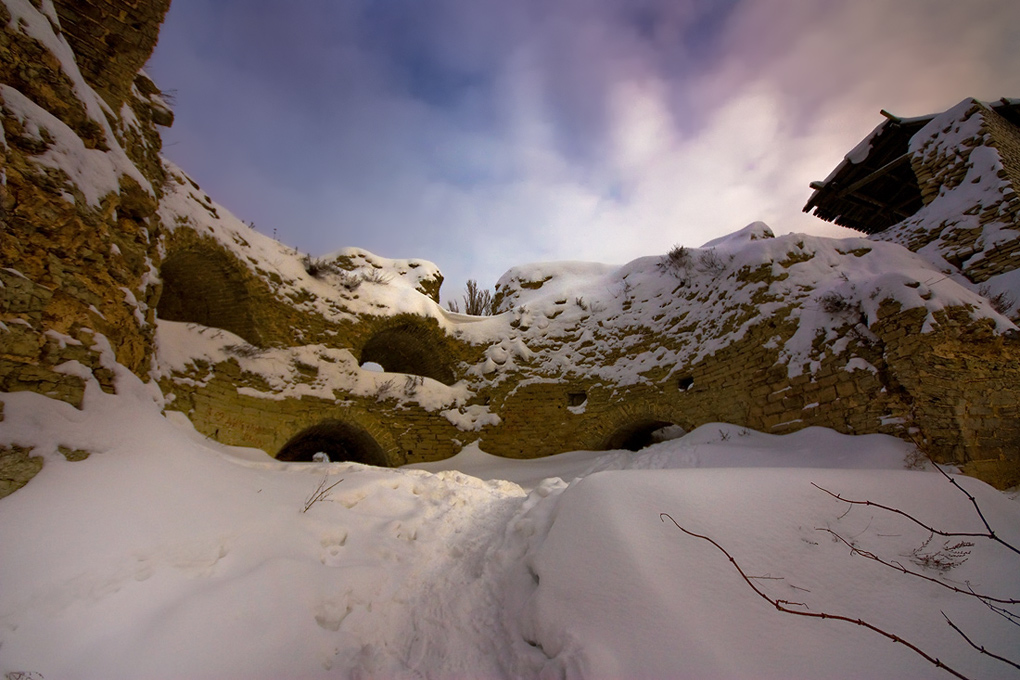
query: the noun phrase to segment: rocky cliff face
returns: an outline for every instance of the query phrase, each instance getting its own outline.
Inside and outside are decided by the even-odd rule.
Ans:
[[[8,0],[0,5],[0,92],[2,175],[0,186],[0,320],[4,325],[0,367],[0,390],[29,389],[77,404],[83,395],[82,375],[91,374],[108,390],[114,389],[108,362],[117,361],[143,377],[151,368],[155,301],[158,297],[157,244],[161,228],[156,209],[164,176],[159,159],[160,139],[153,122],[166,108],[151,82],[137,71],[151,52],[168,2],[36,2]]]

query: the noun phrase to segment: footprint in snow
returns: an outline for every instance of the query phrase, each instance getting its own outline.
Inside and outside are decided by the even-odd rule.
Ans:
[[[338,533],[327,534],[321,541],[322,551],[320,555],[320,561],[325,565],[331,567],[337,567],[341,566],[343,559],[342,549],[346,542],[348,536],[346,530],[342,530]]]
[[[315,619],[317,624],[322,628],[333,632],[338,631],[343,621],[351,611],[351,607],[348,603],[346,598],[332,599],[321,601],[316,608]]]

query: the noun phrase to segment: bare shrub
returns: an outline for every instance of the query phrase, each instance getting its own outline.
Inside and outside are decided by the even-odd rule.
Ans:
[[[385,285],[391,281],[392,277],[384,272],[380,269],[372,269],[371,271],[362,274],[361,277],[364,282]]]
[[[422,376],[407,375],[405,378],[405,382],[403,390],[405,395],[409,397],[414,396],[417,392],[418,388],[424,385],[424,377]]]
[[[1002,315],[1008,315],[1016,305],[1017,299],[1007,291],[1001,291],[998,293],[992,294],[990,286],[984,285],[979,288],[979,294],[987,299],[993,310]]]
[[[931,545],[935,535],[930,533],[928,538],[919,547],[914,549],[910,555],[910,561],[923,568],[944,573],[966,562],[971,551],[967,549],[975,545],[972,541],[961,540],[951,544],[950,540],[944,541],[941,547]]]
[[[243,344],[232,344],[224,347],[224,351],[233,356],[245,358],[253,358],[261,355],[264,353],[263,349],[247,343]]]
[[[665,272],[670,273],[682,279],[684,278],[684,273],[688,272],[692,263],[692,258],[689,250],[684,246],[678,244],[673,246],[669,252],[662,258],[658,264],[659,269]]]
[[[843,294],[834,291],[830,291],[819,298],[820,309],[825,312],[831,315],[840,315],[856,310],[856,303]]]
[[[305,271],[314,278],[321,279],[327,274],[336,273],[339,271],[335,264],[324,259],[313,258],[307,254],[303,256],[302,261]]]
[[[393,380],[389,380],[377,384],[374,396],[379,403],[389,397],[394,386]]]
[[[357,289],[362,284],[363,280],[361,277],[348,271],[340,269],[336,273],[336,280],[339,286],[351,292]]]
[[[465,313],[471,315],[492,315],[492,296],[490,290],[481,290],[478,286],[477,281],[473,279],[468,279],[466,286],[466,293],[464,297],[465,309]]]
[[[463,313],[476,316],[485,316],[492,315],[494,311],[493,299],[491,291],[480,289],[476,280],[470,278],[466,284],[466,293],[462,298],[464,305],[464,309]],[[461,312],[460,304],[454,300],[447,301],[447,308],[451,311],[457,313]]]
[[[697,266],[699,270],[715,275],[718,275],[724,272],[726,268],[726,263],[719,256],[715,249],[713,248],[701,251],[698,256]]]

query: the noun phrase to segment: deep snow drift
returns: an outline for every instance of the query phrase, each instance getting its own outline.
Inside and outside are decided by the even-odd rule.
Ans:
[[[871,507],[850,507],[815,487],[895,506],[939,528],[980,532],[981,523],[967,499],[936,472],[903,469],[912,447],[883,435],[852,437],[817,428],[779,437],[719,423],[637,452],[576,452],[534,461],[503,461],[472,446],[453,459],[415,469],[377,469],[349,463],[286,464],[253,450],[223,447],[198,435],[178,414],[160,415],[158,393],[121,370],[119,396],[108,395],[91,383],[82,412],[32,393],[6,394],[0,441],[34,445],[47,464],[32,483],[0,502],[0,673],[46,678],[515,677],[773,677],[950,677],[905,647],[850,623],[785,615],[754,593],[717,547],[683,533],[659,515],[667,512],[687,529],[717,540],[766,594],[801,610],[858,617],[900,636],[970,677],[1002,677],[1011,669],[973,650],[946,624],[941,611],[988,650],[1009,655],[1016,649],[1017,628],[976,599],[950,590],[933,581],[1005,598],[1020,594],[1020,557],[984,538],[957,549],[900,516]],[[1003,539],[1020,544],[1020,505],[975,479],[960,478]],[[910,576],[856,554],[827,530],[866,550],[927,577]],[[61,444],[94,452],[84,461],[68,462],[56,450]],[[334,487],[314,501],[321,482]]]

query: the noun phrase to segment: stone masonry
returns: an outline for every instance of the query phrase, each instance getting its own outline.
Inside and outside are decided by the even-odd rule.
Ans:
[[[190,179],[167,168],[159,158],[159,126],[173,121],[154,84],[137,71],[152,50],[167,0],[57,2],[57,17],[40,12],[53,36],[65,32],[78,64],[63,64],[34,30],[0,2],[0,104],[4,182],[0,191],[0,409],[3,391],[31,390],[80,406],[87,373],[107,391],[115,391],[114,360],[148,381],[156,372],[170,409],[185,413],[200,432],[222,443],[256,447],[282,458],[302,449],[302,438],[335,435],[349,459],[397,465],[446,458],[476,440],[486,452],[520,459],[571,450],[637,447],[664,424],[691,428],[720,420],[778,435],[816,424],[855,434],[881,432],[913,440],[939,458],[1003,487],[1020,482],[1020,341],[964,305],[941,310],[932,329],[923,309],[903,307],[892,299],[883,302],[876,318],[832,312],[838,342],[817,337],[809,364],[794,371],[780,349],[798,331],[797,313],[818,302],[813,290],[788,299],[779,292],[790,268],[818,256],[799,244],[770,263],[718,273],[752,301],[737,303],[678,282],[671,301],[650,321],[617,326],[581,300],[566,299],[540,321],[549,322],[573,305],[586,311],[573,326],[552,324],[548,333],[530,331],[522,305],[505,311],[499,336],[468,332],[476,320],[448,315],[437,307],[440,276],[421,280],[418,312],[366,304],[368,288],[325,301],[303,274],[287,275],[267,264],[239,230],[228,238],[183,214],[168,214],[166,196],[184,191],[215,221],[218,210]],[[157,318],[229,331],[235,356],[161,371],[153,348]],[[95,200],[44,153],[71,138],[85,151],[102,155],[117,179]],[[288,364],[288,387],[308,386],[308,393],[287,392],[244,367],[245,354],[307,349]],[[393,377],[373,394],[341,387],[323,393],[325,379],[366,361],[380,363]],[[38,470],[38,456],[0,441],[0,482],[14,489]],[[975,280],[1011,265],[1016,247],[1005,244],[968,267]],[[414,392],[426,380],[464,397],[455,409],[419,401]],[[599,376],[598,370],[620,366],[644,353],[680,358],[653,362],[629,379]],[[989,144],[1013,148],[1018,136],[978,106]],[[925,182],[948,182],[938,172],[956,173],[960,164],[921,155]],[[529,346],[513,363],[488,364],[511,335]],[[713,306],[716,322],[696,324],[686,318],[692,305]],[[1017,198],[1005,192],[993,219],[1015,219]],[[565,347],[578,359],[569,371],[547,360]],[[67,70],[75,67],[94,92],[81,94]],[[723,339],[713,353],[700,354],[697,346]],[[1002,173],[1015,180],[1017,165],[1005,160]],[[464,424],[467,414],[486,416],[475,425]],[[132,121],[121,118],[122,105],[130,106]],[[866,248],[840,257],[866,257]],[[520,284],[539,290],[541,281]]]

